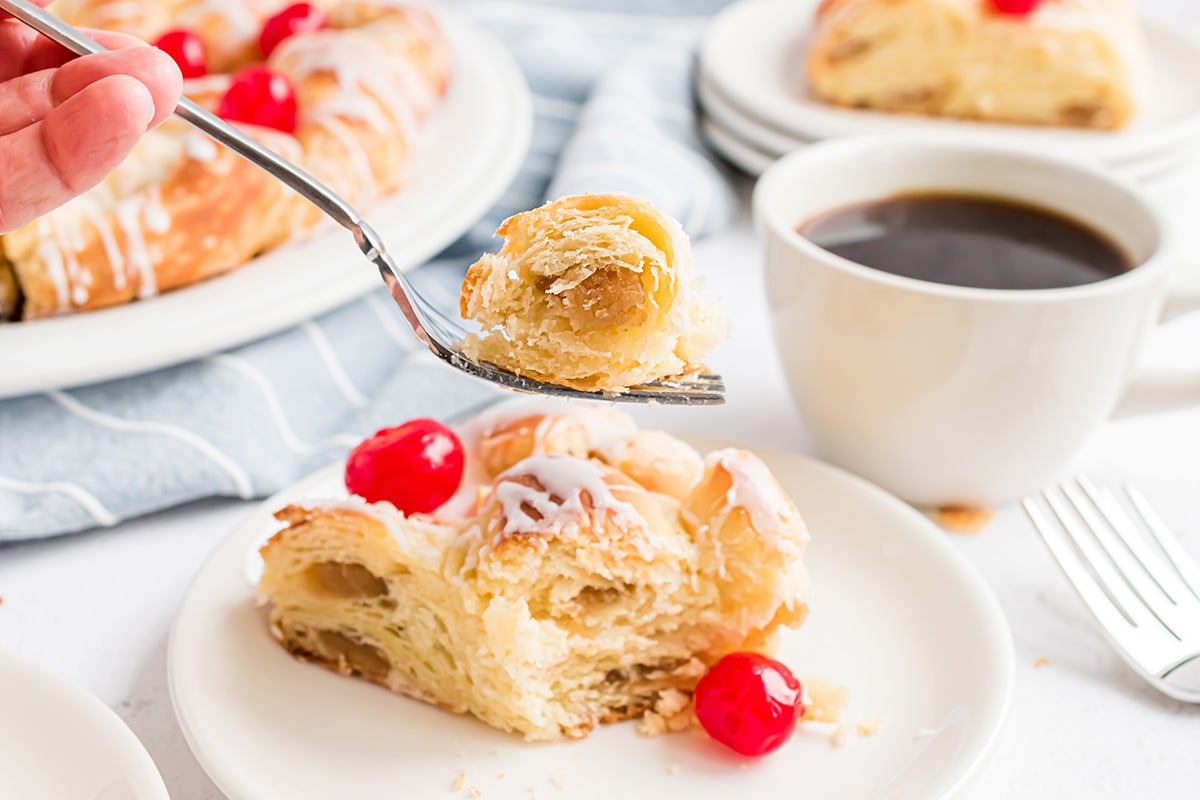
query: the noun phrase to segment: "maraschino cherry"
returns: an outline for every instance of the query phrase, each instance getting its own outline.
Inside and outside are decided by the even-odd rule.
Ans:
[[[422,418],[412,420],[400,426],[381,430],[354,448],[346,462],[345,483],[350,492],[371,502],[388,501],[405,513],[429,513],[443,505],[458,489],[463,475],[464,455],[461,443],[453,431],[435,420]]]
[[[235,74],[229,88],[219,104],[218,113],[223,119],[277,129],[286,133],[294,133],[297,123],[297,101],[294,87],[286,77],[261,66],[250,66]]]
[[[998,13],[1009,15],[1026,15],[1034,11],[1041,4],[1042,0],[989,0],[992,6]]]
[[[798,721],[806,712],[801,684],[783,664],[757,653],[740,652],[727,655],[717,662],[697,684],[693,698],[695,713],[701,724],[711,737],[742,755],[759,756],[776,750],[790,738]]]
[[[177,29],[166,32],[153,44],[172,58],[177,64],[184,79],[191,79],[205,76],[208,72],[206,48],[202,40],[193,32],[183,29]]]
[[[295,34],[314,32],[325,28],[327,24],[326,14],[318,7],[309,2],[298,2],[287,7],[266,21],[261,31],[259,43],[263,56],[268,58],[278,45]]]

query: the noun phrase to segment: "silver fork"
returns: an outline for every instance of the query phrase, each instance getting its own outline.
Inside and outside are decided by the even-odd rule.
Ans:
[[[1130,666],[1160,692],[1178,700],[1200,704],[1200,570],[1136,487],[1124,487],[1132,516],[1114,493],[1082,477],[1041,493],[1053,516],[1046,514],[1034,497],[1025,498],[1022,505],[1049,550],[1110,641]]]
[[[697,374],[636,386],[623,393],[587,392],[535,380],[506,371],[490,363],[474,361],[462,352],[460,344],[467,335],[465,329],[422,298],[395,264],[381,238],[356,210],[329,188],[301,169],[185,97],[175,110],[175,114],[236,153],[276,177],[319,208],[352,234],[360,250],[378,269],[395,302],[416,335],[440,360],[472,376],[521,392],[610,401],[686,405],[712,405],[724,403],[724,384],[719,375]],[[0,0],[0,9],[77,55],[104,52],[105,48],[79,30],[25,0]]]

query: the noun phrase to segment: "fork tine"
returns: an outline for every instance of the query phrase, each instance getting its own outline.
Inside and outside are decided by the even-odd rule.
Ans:
[[[1118,646],[1130,652],[1136,646],[1137,630],[1096,581],[1076,552],[1069,544],[1064,533],[1066,527],[1057,527],[1045,516],[1031,497],[1022,500],[1022,506],[1034,527],[1054,558],[1060,569],[1069,580],[1079,597],[1091,611],[1104,630]],[[1044,493],[1048,501],[1049,495]]]
[[[1077,482],[1094,504],[1109,527],[1117,535],[1144,572],[1170,601],[1172,606],[1176,608],[1185,603],[1195,607],[1192,596],[1179,577],[1163,557],[1150,547],[1147,538],[1137,527],[1132,518],[1107,488],[1099,488],[1085,477],[1079,477]]]
[[[1174,534],[1163,522],[1139,490],[1134,486],[1125,484],[1125,491],[1135,509],[1184,584],[1196,600],[1200,600],[1200,569],[1183,548]]]
[[[1150,568],[1124,547],[1117,531],[1117,522],[1108,517],[1097,501],[1099,494],[1084,496],[1087,491],[1085,479],[1077,479],[1078,488],[1064,483],[1062,490],[1090,531],[1094,540],[1100,545],[1118,576],[1154,617],[1178,639],[1189,627],[1187,615],[1182,615],[1173,598],[1151,573]],[[1124,512],[1117,507],[1115,514],[1124,516]]]
[[[670,379],[632,387],[638,390],[660,390],[664,389],[688,391],[717,392],[723,392],[725,387],[723,381],[720,376],[706,375],[703,380],[694,380],[690,378]]]
[[[1083,560],[1091,569],[1098,584],[1111,599],[1115,605],[1135,627],[1142,628],[1160,624],[1158,619],[1152,616],[1146,607],[1132,591],[1101,550],[1087,528],[1076,517],[1067,506],[1066,502],[1048,489],[1042,494],[1065,531],[1074,542]],[[1064,491],[1064,497],[1070,498]]]
[[[411,288],[406,278],[396,277],[388,283],[399,304],[401,295],[419,319],[424,339],[434,354],[449,365],[475,377],[519,392],[614,402],[654,403],[680,405],[717,405],[725,402],[725,386],[720,376],[711,374],[690,375],[654,383],[631,387],[629,391],[620,394],[577,390],[515,374],[493,364],[477,362],[462,352],[460,344],[466,337],[466,330],[443,313],[440,309]]]

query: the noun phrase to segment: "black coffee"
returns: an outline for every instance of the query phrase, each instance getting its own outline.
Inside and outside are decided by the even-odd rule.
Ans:
[[[991,197],[948,194],[911,194],[834,210],[798,226],[798,232],[821,247],[854,262],[888,273],[937,283],[976,288],[1025,290],[1069,287],[1101,281],[1127,271],[1136,266],[1128,255],[1107,237],[1077,221],[1048,210]]]

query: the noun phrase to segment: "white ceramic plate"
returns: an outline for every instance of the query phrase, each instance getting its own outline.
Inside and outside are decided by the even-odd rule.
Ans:
[[[9,654],[0,653],[0,798],[26,800],[170,800],[163,781],[141,743],[113,711],[85,691],[48,673],[44,668]]]
[[[76,315],[0,326],[0,397],[94,382],[155,369],[251,341],[337,307],[382,285],[376,269],[361,255],[348,233],[338,229],[276,249],[237,271],[142,302]],[[510,185],[527,150],[532,118],[528,86],[514,61],[500,45],[475,26],[442,10],[439,14],[454,48],[455,77],[445,100],[426,127],[412,157],[407,189],[366,213],[402,270],[417,266],[455,240],[483,215]]]
[[[712,119],[718,126],[760,150],[780,154],[784,154],[804,145],[810,144],[815,141],[776,129],[757,120],[717,91],[711,81],[702,75],[697,75],[696,86],[698,102],[705,115]]]
[[[786,637],[782,657],[800,673],[828,677],[851,688],[847,720],[885,719],[881,732],[843,749],[832,748],[825,733],[800,732],[783,750],[754,763],[743,762],[697,733],[642,739],[630,723],[602,727],[580,742],[535,746],[482,725],[291,658],[272,640],[245,576],[246,552],[277,526],[270,513],[288,502],[341,494],[341,466],[331,467],[269,500],[234,530],[203,567],[184,600],[169,646],[169,680],[176,712],[190,747],[212,779],[233,800],[292,800],[429,798],[447,796],[460,773],[487,798],[545,797],[610,800],[614,797],[763,798],[960,798],[977,773],[1003,719],[1012,682],[1013,654],[1010,633],[997,601],[978,574],[926,517],[879,489],[822,463],[785,452],[758,450],[800,507],[814,534],[808,562],[818,593],[804,628]],[[689,437],[699,447],[708,449],[723,443]]]
[[[794,142],[785,150],[768,149],[767,145],[746,135],[748,128],[741,126],[731,128],[724,120],[710,113],[714,107],[705,106],[700,125],[702,135],[711,147],[719,154],[742,171],[754,177],[760,176],[777,160],[791,151],[807,145],[809,143]],[[1109,168],[1131,180],[1148,185],[1172,176],[1188,168],[1195,156],[1194,147],[1143,160],[1132,164],[1114,165]]]
[[[1200,45],[1185,35],[1150,21],[1145,25],[1152,56],[1153,78],[1142,115],[1124,132],[1108,132],[984,123],[836,108],[810,97],[804,77],[804,54],[817,0],[759,0],[734,4],[721,13],[710,26],[701,49],[700,74],[726,100],[734,103],[759,123],[799,139],[816,140],[838,136],[893,131],[926,131],[1047,151],[1097,159],[1108,163],[1131,162],[1188,146],[1200,133],[1200,83],[1194,79],[1200,72]]]
[[[765,151],[742,139],[711,117],[703,116],[700,123],[701,134],[705,140],[715,151],[740,170],[749,175],[757,177],[767,170],[782,154]]]

